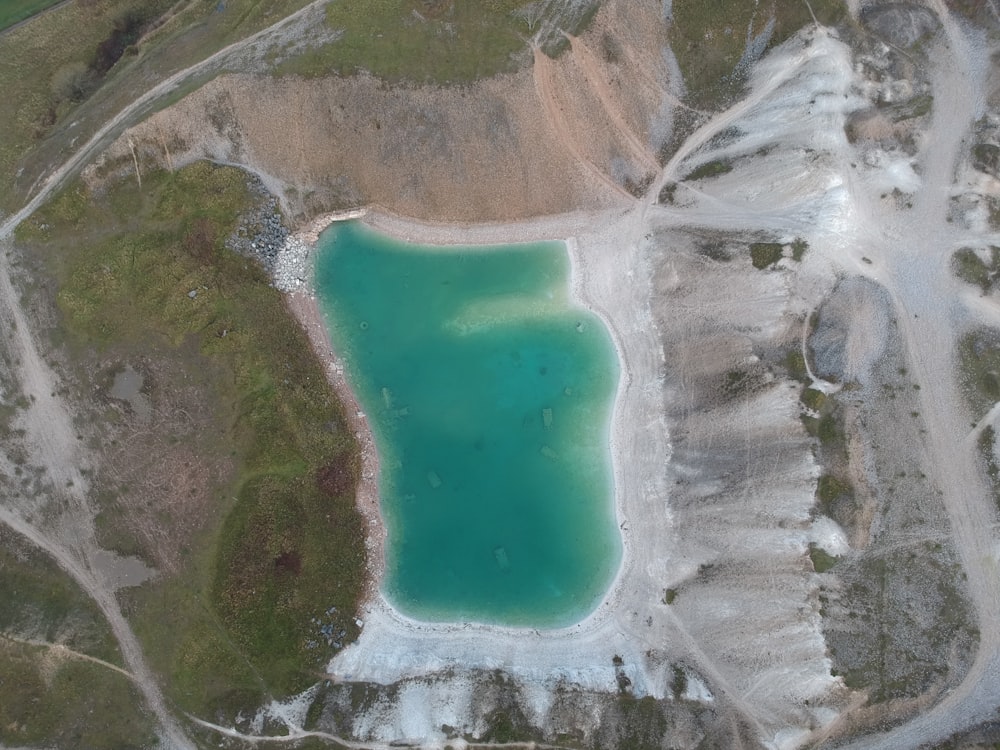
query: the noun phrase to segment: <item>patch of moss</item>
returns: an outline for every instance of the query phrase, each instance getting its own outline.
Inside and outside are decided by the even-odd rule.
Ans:
[[[791,244],[792,259],[797,262],[801,262],[809,246],[807,241],[802,238],[796,238]]]
[[[458,0],[370,0],[364,4],[332,3],[327,6],[325,22],[330,32],[340,32],[334,41],[281,60],[276,67],[276,73],[311,76],[348,75],[363,71],[391,82],[405,81],[420,83],[461,84],[516,69],[530,60],[527,40],[547,24],[571,34],[577,34],[590,23],[599,6],[595,1],[554,8],[527,0],[492,0],[482,3]],[[561,32],[554,32],[543,40],[542,49],[548,56],[558,56],[568,44]]]
[[[738,66],[745,55],[748,38],[761,37],[768,49],[784,41],[797,31],[813,22],[811,11],[822,24],[833,25],[845,17],[845,6],[836,0],[813,0],[808,4],[791,0],[778,0],[767,6],[767,11],[743,0],[674,0],[672,7],[673,22],[670,29],[670,41],[685,81],[689,100],[702,109],[718,109],[738,96],[744,85],[746,71]],[[772,20],[771,34],[767,36],[768,27]]]
[[[733,167],[729,161],[723,160],[714,160],[701,165],[690,172],[682,180],[687,181],[716,177],[732,171]]]
[[[1000,176],[1000,146],[988,143],[981,143],[975,145],[972,149],[972,160],[974,168],[985,173],[995,177]]]
[[[1000,271],[1000,247],[990,247],[990,263],[984,262],[976,251],[970,248],[963,248],[955,252],[952,257],[952,267],[954,274],[967,283],[979,286],[985,294],[991,289],[994,280]]]
[[[802,352],[799,348],[795,348],[788,351],[784,359],[784,363],[790,377],[800,382],[808,382],[808,372],[806,366],[805,358]]]
[[[839,559],[831,555],[814,543],[809,543],[809,555],[816,573],[824,573],[828,571],[836,565]]]
[[[756,269],[763,270],[774,265],[782,258],[783,252],[783,245],[779,243],[767,242],[759,242],[750,244],[750,252],[752,263]]]
[[[821,410],[826,401],[826,395],[821,391],[811,388],[804,388],[800,397],[800,400],[807,408],[817,412]]]
[[[972,409],[974,418],[978,419],[1000,399],[1000,332],[985,328],[970,332],[959,341],[959,359],[962,372],[965,393]]]
[[[127,750],[154,746],[155,738],[151,718],[142,711],[142,700],[129,679],[103,666],[69,657],[50,661],[43,648],[21,644],[0,638],[0,742],[16,746],[74,747],[98,750]]]
[[[168,677],[168,694],[183,708],[201,716],[240,709],[266,694],[297,691],[314,681],[314,669],[356,636],[355,611],[366,567],[362,523],[354,505],[353,482],[356,446],[307,337],[258,265],[225,249],[223,242],[251,201],[243,172],[200,162],[175,173],[155,172],[145,175],[140,191],[130,179],[112,186],[101,196],[86,196],[81,214],[78,183],[37,214],[34,229],[45,236],[25,243],[26,250],[41,257],[58,284],[57,298],[71,354],[95,349],[135,362],[157,347],[157,356],[176,363],[176,372],[200,371],[185,387],[209,387],[217,416],[207,450],[239,467],[236,474],[212,494],[220,499],[213,524],[192,540],[186,569],[122,594],[153,666]],[[336,646],[321,635],[317,619],[332,627]],[[347,483],[323,481],[333,476],[347,478]]]

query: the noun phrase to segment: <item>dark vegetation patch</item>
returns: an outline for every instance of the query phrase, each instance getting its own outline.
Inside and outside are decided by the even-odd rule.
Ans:
[[[976,251],[970,248],[963,248],[956,251],[952,257],[952,268],[957,277],[966,282],[980,287],[984,294],[991,290],[1000,271],[1000,247],[993,246],[989,247],[989,262],[984,262]]]
[[[129,750],[155,746],[155,736],[150,719],[142,710],[142,700],[128,678],[99,665],[77,659],[67,658],[43,664],[47,649],[13,642],[0,636],[0,742],[14,746],[35,746],[71,748],[91,748],[95,750]]]
[[[723,242],[706,241],[702,242],[697,245],[698,253],[712,260],[719,262],[729,262],[733,257],[730,253],[725,243]]]
[[[782,258],[783,252],[783,246],[781,243],[769,242],[758,242],[750,244],[750,250],[751,260],[754,267],[762,270],[774,265]]]
[[[116,641],[97,606],[49,557],[5,527],[0,526],[0,639],[4,633],[33,640],[63,644],[77,651],[121,665],[121,660]]]
[[[854,501],[854,494],[850,483],[832,474],[827,473],[820,476],[817,482],[817,495],[818,507],[823,514],[835,519],[842,518],[845,516],[839,506],[845,505],[853,509]]]
[[[670,685],[672,694],[675,700],[680,700],[687,689],[688,681],[687,674],[682,666],[676,664],[672,666],[672,675]]]
[[[1000,466],[997,461],[995,448],[996,444],[996,432],[992,426],[987,425],[981,432],[977,440],[977,444],[990,483],[995,503],[1000,511]]]
[[[670,31],[671,44],[687,86],[689,102],[702,109],[720,109],[740,95],[745,84],[747,69],[740,61],[746,62],[748,34],[757,41],[755,52],[762,53],[786,40],[797,31],[813,22],[810,7],[822,24],[835,25],[845,17],[845,5],[837,0],[820,0],[807,4],[793,0],[778,0],[757,4],[743,2],[739,0],[677,0],[672,4],[673,22]],[[769,35],[768,30],[772,19],[774,24]]]
[[[816,509],[846,529],[852,529],[856,524],[860,508],[848,474],[849,457],[847,450],[845,409],[837,398],[812,387],[805,356],[800,348],[796,347],[786,353],[784,363],[788,376],[803,385],[800,395],[802,410],[801,419],[807,432],[818,440],[817,457],[825,472],[817,480],[816,495]],[[813,316],[810,326],[814,331],[818,322],[818,316]],[[812,357],[812,346],[807,349]]]
[[[132,2],[120,3],[102,17],[98,16],[103,22],[102,36],[86,57],[78,57],[55,70],[51,78],[50,93],[50,107],[42,122],[52,124],[71,107],[79,104],[94,92],[119,60],[125,55],[138,55],[138,49],[135,45],[140,38],[170,5],[169,0],[132,0]]]
[[[973,418],[979,420],[1000,398],[1000,331],[983,328],[966,334],[959,342],[960,365],[965,395],[971,407]]]
[[[811,562],[816,573],[824,573],[828,571],[836,565],[839,558],[829,554],[815,543],[810,543],[808,548]]]
[[[494,743],[506,743],[523,742],[527,738],[532,738],[534,734],[533,728],[530,722],[517,704],[511,703],[502,707],[498,707],[486,715],[485,720],[487,729],[481,737],[482,741]]]
[[[169,696],[182,708],[201,716],[233,716],[268,693],[281,694],[301,689],[314,680],[313,671],[356,635],[354,614],[365,571],[363,528],[354,506],[355,444],[310,344],[266,275],[252,262],[225,249],[224,242],[251,201],[243,172],[201,163],[175,173],[145,174],[140,191],[131,179],[113,185],[101,196],[90,196],[79,184],[71,186],[18,230],[18,242],[54,279],[66,337],[62,348],[69,361],[88,362],[92,352],[138,362],[151,353],[174,366],[161,368],[161,391],[184,387],[204,388],[215,404],[207,418],[205,451],[237,468],[212,494],[203,525],[190,531],[182,571],[122,593],[123,604],[157,671],[166,677]],[[81,393],[85,405],[93,394]]]
[[[718,384],[714,389],[719,398],[723,401],[729,401],[737,399],[746,399],[760,392],[771,385],[773,381],[765,364],[759,361],[738,365],[710,379]]]
[[[109,118],[165,77],[202,60],[225,46],[280,20],[304,6],[309,0],[240,0],[181,2],[174,0],[75,0],[34,18],[21,27],[0,35],[0,87],[16,106],[0,107],[0,204],[8,213],[19,208],[39,176],[64,159],[69,143],[82,144]],[[163,101],[175,101],[202,81],[194,81],[167,95]],[[98,82],[91,68],[104,68],[114,58],[118,60]],[[353,5],[357,14],[368,13],[368,4]],[[2,8],[21,0],[3,0]],[[135,28],[136,15],[143,20],[141,27]],[[113,85],[96,85],[113,81]]]
[[[668,182],[661,188],[657,199],[660,204],[670,205],[674,204],[676,195],[677,183],[673,182]]]
[[[933,95],[929,94],[919,94],[904,101],[885,106],[883,111],[889,118],[892,122],[897,123],[925,116],[931,113],[933,106]]]
[[[885,554],[872,553],[854,560],[842,559],[835,568],[843,586],[840,591],[826,590],[819,596],[824,609],[849,609],[848,615],[841,614],[840,632],[827,639],[836,668],[849,687],[870,690],[872,703],[919,696],[937,683],[956,678],[962,670],[960,654],[969,654],[979,634],[972,625],[973,614],[955,579],[961,577],[961,567],[951,552],[934,542],[925,542]]]
[[[637,698],[625,693],[605,713],[601,725],[594,739],[596,747],[629,749],[634,750],[654,750],[662,747],[668,730],[668,720],[662,703],[649,696]]]
[[[684,177],[682,181],[696,180],[714,177],[730,172],[733,168],[732,164],[728,161],[719,159],[711,161],[701,165],[693,170]]]
[[[43,10],[56,4],[62,0],[5,0],[0,6],[0,31],[5,29],[38,13]]]
[[[797,262],[801,262],[809,246],[807,241],[801,237],[795,239],[791,244],[792,259]]]
[[[67,657],[52,661],[47,647],[23,642],[58,643],[74,651],[122,665],[117,643],[97,606],[48,556],[5,527],[0,527],[0,744],[22,746],[116,748],[139,747],[152,741],[151,726],[141,710],[141,701],[126,678],[102,667]]]
[[[988,143],[982,143],[975,145],[972,149],[972,160],[974,168],[994,177],[1000,176],[1000,146]]]

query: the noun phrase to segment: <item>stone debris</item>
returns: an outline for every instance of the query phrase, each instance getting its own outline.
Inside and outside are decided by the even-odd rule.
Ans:
[[[257,207],[245,214],[239,225],[226,242],[227,248],[242,255],[256,259],[269,273],[274,274],[277,256],[282,252],[290,233],[284,224],[277,200],[256,177],[250,176],[247,181],[250,191],[260,196]]]

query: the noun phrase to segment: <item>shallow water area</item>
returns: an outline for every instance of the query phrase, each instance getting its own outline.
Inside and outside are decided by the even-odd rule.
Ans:
[[[488,247],[428,247],[408,244],[379,235],[358,221],[331,226],[319,239],[315,288],[335,347],[346,364],[348,378],[372,426],[380,458],[379,494],[388,536],[383,593],[401,613],[428,621],[469,621],[521,627],[561,627],[581,620],[599,603],[614,578],[622,555],[614,508],[608,427],[619,372],[615,349],[600,319],[569,301],[569,258],[563,244],[554,242]]]

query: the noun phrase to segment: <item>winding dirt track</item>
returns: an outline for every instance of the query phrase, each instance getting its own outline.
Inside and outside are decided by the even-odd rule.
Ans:
[[[934,144],[925,151],[923,185],[906,217],[867,235],[875,239],[867,250],[882,269],[876,277],[888,288],[896,306],[899,328],[909,353],[913,377],[920,387],[922,413],[928,430],[929,453],[933,462],[927,472],[934,480],[951,521],[951,531],[965,571],[978,619],[980,642],[976,660],[962,682],[931,710],[893,731],[851,746],[861,748],[907,748],[933,742],[993,717],[1000,699],[1000,568],[997,563],[997,517],[989,487],[977,463],[975,450],[965,438],[969,431],[968,411],[957,382],[956,338],[970,314],[961,304],[961,292],[950,270],[950,257],[963,238],[947,220],[950,192],[967,137],[982,112],[988,51],[977,46],[954,20],[943,3],[929,3],[944,25],[948,49],[937,49],[932,78],[934,101],[933,120],[927,143]]]
[[[584,153],[577,142],[577,137],[564,114],[555,91],[553,76],[554,62],[537,46],[534,50],[533,74],[537,95],[541,103],[547,120],[556,134],[559,142],[563,144],[575,160],[587,168],[598,181],[615,193],[625,197],[630,201],[634,198],[620,185],[614,181],[592,161]]]
[[[42,526],[29,521],[37,509],[33,500],[16,496],[9,507],[0,507],[0,521],[45,551],[91,596],[104,614],[120,646],[126,666],[161,727],[161,739],[167,747],[183,750],[195,747],[167,707],[155,677],[145,661],[141,645],[122,614],[113,590],[90,563],[98,549],[93,536],[93,512],[86,494],[86,482],[79,469],[82,461],[71,413],[57,393],[56,376],[43,359],[32,328],[12,284],[8,248],[14,230],[130,124],[149,113],[156,103],[193,77],[216,69],[235,55],[293,23],[329,0],[317,0],[262,31],[226,47],[200,62],[174,74],[141,95],[98,130],[91,139],[44,181],[41,188],[21,210],[0,224],[0,319],[5,323],[2,344],[8,347],[11,361],[19,363],[17,377],[24,393],[34,397],[23,418],[31,450],[30,463],[43,468],[69,504],[59,524]]]

